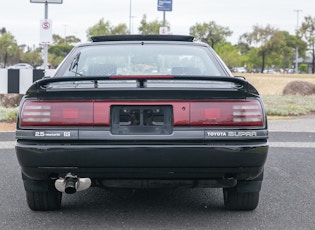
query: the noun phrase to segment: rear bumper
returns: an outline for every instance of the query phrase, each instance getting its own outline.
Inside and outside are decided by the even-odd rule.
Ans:
[[[70,172],[81,177],[117,179],[205,179],[226,178],[231,177],[242,180],[253,179],[261,173],[266,160],[268,149],[268,145],[267,141],[247,143],[221,144],[192,144],[156,145],[123,145],[86,144],[71,144],[45,143],[37,144],[27,141],[16,141],[16,152],[18,160],[23,172],[27,177],[40,180],[62,176]]]

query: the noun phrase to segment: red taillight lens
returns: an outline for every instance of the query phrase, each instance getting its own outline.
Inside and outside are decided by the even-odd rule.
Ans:
[[[93,102],[86,101],[82,102],[78,101],[73,102],[69,101],[65,102],[55,101],[44,102],[38,101],[26,101],[23,106],[20,121],[20,125],[23,126],[73,126],[77,125],[84,126],[93,125]]]
[[[190,106],[190,125],[193,126],[258,126],[260,127],[264,125],[264,119],[261,106],[258,101],[214,101],[216,102],[210,101],[212,102],[192,102]]]
[[[137,106],[164,105],[171,105],[173,109],[173,125],[176,126],[231,126],[239,126],[264,127],[264,117],[260,101],[204,101],[178,102],[128,102],[124,101],[118,102],[88,101],[25,101],[22,108],[20,119],[20,127],[37,126],[110,126],[110,107],[113,105],[133,105]]]

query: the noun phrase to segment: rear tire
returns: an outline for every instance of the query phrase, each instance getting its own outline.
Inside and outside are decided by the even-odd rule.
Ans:
[[[224,204],[226,209],[229,210],[245,210],[243,211],[249,210],[247,211],[253,210],[258,206],[259,200],[259,192],[240,192],[235,188],[226,188],[228,189],[223,189],[224,199]]]
[[[27,176],[22,172],[22,177],[25,190],[26,194],[26,200],[29,207],[31,209],[35,211],[51,211],[61,209],[62,193],[56,190],[53,180],[35,180]]]
[[[29,208],[35,211],[48,211],[57,210],[61,208],[62,193],[57,191],[58,190],[54,190],[50,191],[42,191],[38,192],[34,191],[26,191],[26,197]]]

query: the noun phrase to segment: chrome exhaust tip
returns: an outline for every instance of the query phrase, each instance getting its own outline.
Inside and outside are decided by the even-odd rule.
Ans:
[[[73,194],[77,192],[78,191],[80,191],[88,189],[91,185],[91,179],[89,178],[80,178],[70,173],[68,173],[65,178],[60,178],[55,181],[55,188],[60,192],[64,192],[67,194]]]

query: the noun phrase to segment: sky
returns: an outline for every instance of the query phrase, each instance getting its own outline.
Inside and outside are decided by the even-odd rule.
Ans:
[[[227,38],[232,44],[236,44],[240,36],[245,33],[252,31],[253,26],[257,25],[264,26],[270,25],[282,30],[288,31],[289,33],[294,34],[298,24],[300,26],[305,16],[310,16],[315,17],[315,0],[202,0],[173,0],[172,11],[164,13],[166,20],[171,24],[171,34],[189,34],[189,28],[197,23],[201,23],[215,21],[219,26],[227,27],[233,32],[232,36]],[[158,0],[63,0],[63,4],[48,4],[48,18],[52,20],[52,32],[63,37],[73,35],[79,38],[84,42],[88,41],[86,33],[87,29],[98,23],[100,19],[104,18],[104,22],[109,21],[113,27],[121,23],[126,24],[128,28],[131,23],[131,33],[138,33],[138,28],[143,15],[147,15],[147,21],[163,20],[163,11],[158,11],[157,6]],[[45,4],[37,3],[31,3],[30,0],[0,0],[0,28],[4,28],[13,35],[19,45],[24,44],[35,47],[39,46],[40,34],[40,20],[45,18]]]

